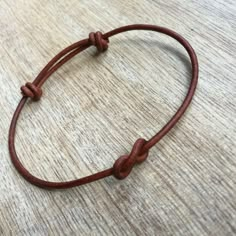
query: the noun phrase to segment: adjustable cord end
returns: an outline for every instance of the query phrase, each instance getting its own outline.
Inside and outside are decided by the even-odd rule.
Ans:
[[[109,40],[104,38],[102,33],[99,31],[95,33],[93,32],[89,33],[89,41],[90,45],[94,45],[97,48],[98,52],[103,52],[108,49],[108,46]]]
[[[42,95],[42,90],[41,88],[34,85],[33,83],[27,82],[24,87],[23,85],[21,88],[21,91],[23,95],[24,96],[32,98],[35,101],[41,100],[40,99]]]

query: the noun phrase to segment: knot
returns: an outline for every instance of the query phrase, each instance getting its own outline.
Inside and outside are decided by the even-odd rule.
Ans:
[[[148,151],[147,151],[143,153],[142,150],[142,149],[146,142],[147,141],[141,138],[137,140],[133,146],[131,153],[128,155],[124,155],[117,159],[114,164],[113,167],[113,174],[116,178],[121,179],[123,179],[129,175],[133,167],[136,163],[140,163],[144,161],[148,156]]]
[[[103,34],[99,31],[95,33],[93,32],[89,33],[89,42],[90,44],[95,46],[97,48],[98,52],[102,52],[106,50],[107,50],[109,41],[108,39],[104,39],[103,36]]]
[[[22,86],[21,89],[23,96],[29,97],[36,101],[39,100],[42,95],[42,91],[41,88],[35,86],[33,83],[28,82],[24,85],[26,86]]]

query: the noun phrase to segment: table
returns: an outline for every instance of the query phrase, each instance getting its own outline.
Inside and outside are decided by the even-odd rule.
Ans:
[[[2,0],[0,11],[1,20],[0,75],[1,90],[0,143],[0,235],[236,235],[236,229],[236,124],[236,84],[235,79],[236,69],[236,5],[234,0],[201,1],[153,1],[149,0],[117,1],[96,0],[86,1],[24,1]],[[151,151],[147,160],[134,168],[131,174],[124,180],[120,181],[111,177],[86,185],[67,190],[48,191],[31,185],[20,176],[11,163],[7,145],[10,120],[21,97],[20,86],[34,79],[43,67],[54,55],[67,46],[88,36],[89,32],[100,30],[106,32],[121,25],[144,23],[160,25],[171,29],[181,34],[192,44],[198,56],[200,66],[199,83],[194,99],[184,116],[178,123]],[[18,123],[16,139],[16,150],[23,164],[35,175],[46,180],[57,181],[69,180],[85,176],[112,166],[115,160],[121,155],[129,153],[135,140],[140,137],[149,139],[166,123],[178,108],[185,95],[189,85],[191,72],[189,60],[183,48],[172,39],[158,33],[133,31],[111,38],[108,51],[98,55],[94,46],[78,55],[52,75],[43,87],[43,97],[39,102],[33,103],[29,101],[25,107]]]

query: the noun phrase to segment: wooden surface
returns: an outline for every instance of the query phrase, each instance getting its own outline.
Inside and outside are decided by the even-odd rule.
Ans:
[[[234,0],[201,1],[153,1],[149,0],[109,1],[103,0],[81,1],[26,1],[0,0],[0,78],[1,90],[0,107],[1,111],[0,120],[0,235],[228,235],[236,235],[236,138],[236,77],[236,4]],[[176,31],[189,40],[198,55],[200,66],[199,84],[193,102],[185,115],[173,130],[151,150],[148,160],[135,168],[127,179],[119,181],[112,177],[70,190],[50,191],[43,190],[31,185],[22,178],[14,168],[10,160],[7,144],[7,136],[11,117],[21,96],[19,88],[27,81],[32,81],[47,62],[57,53],[70,44],[87,37],[89,32],[100,30],[106,32],[116,27],[134,23],[145,23],[161,25]],[[56,181],[69,180],[88,175],[112,166],[114,162],[119,156],[129,152],[135,140],[140,137],[150,138],[164,125],[177,109],[184,97],[190,81],[190,65],[188,57],[182,47],[172,39],[157,33],[143,32],[139,37],[136,32],[131,32],[111,38],[108,52],[98,56],[92,47],[74,58],[50,78],[43,87],[44,95],[39,103],[28,102],[20,118],[17,129],[16,146],[18,154],[23,163],[32,173],[44,179]]]

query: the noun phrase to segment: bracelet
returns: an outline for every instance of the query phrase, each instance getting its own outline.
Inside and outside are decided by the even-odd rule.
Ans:
[[[12,162],[19,173],[29,182],[39,187],[56,189],[63,188],[69,188],[95,181],[112,175],[118,179],[123,179],[128,176],[136,163],[140,163],[147,159],[149,150],[164,136],[168,133],[168,132],[177,122],[190,104],[196,88],[198,79],[198,62],[196,54],[191,46],[182,36],[171,30],[166,28],[153,25],[140,24],[130,25],[118,28],[104,34],[100,32],[90,33],[88,38],[75,43],[63,50],[50,61],[39,74],[32,83],[28,82],[20,88],[23,96],[18,105],[14,113],[9,130],[9,150]],[[42,86],[52,73],[77,54],[91,46],[95,46],[99,52],[103,52],[108,48],[109,38],[123,32],[130,31],[132,30],[145,30],[154,31],[168,35],[178,41],[187,51],[191,61],[192,69],[192,79],[186,96],[182,104],[175,114],[161,130],[148,141],[140,137],[134,144],[130,154],[124,155],[118,158],[114,163],[113,167],[85,177],[65,182],[52,182],[40,179],[36,177],[32,174],[23,166],[16,153],[14,141],[17,121],[22,110],[29,96],[32,100],[36,101],[40,99],[42,95]]]

